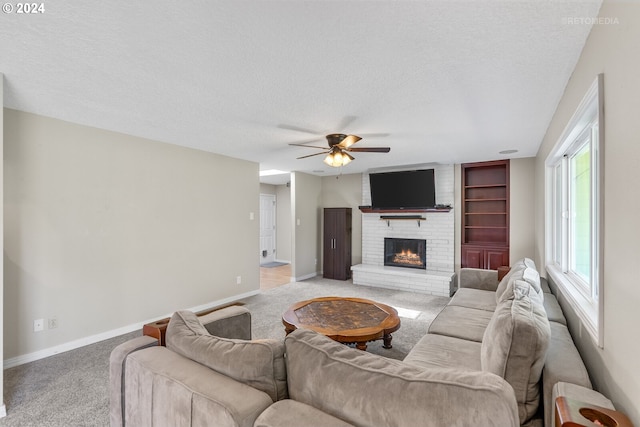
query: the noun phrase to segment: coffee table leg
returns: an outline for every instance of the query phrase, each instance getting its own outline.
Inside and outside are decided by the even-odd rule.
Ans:
[[[367,347],[367,345],[366,341],[362,342],[356,342],[356,348],[363,351],[366,351]]]
[[[391,334],[385,334],[383,337],[383,348],[388,349],[392,348],[391,341],[392,341],[392,337]]]

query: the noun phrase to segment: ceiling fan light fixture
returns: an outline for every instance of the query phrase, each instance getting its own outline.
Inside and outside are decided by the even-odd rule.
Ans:
[[[362,139],[360,136],[337,133],[326,135],[327,142],[329,147],[328,151],[323,147],[307,145],[305,142],[299,143],[291,143],[288,145],[310,148],[321,149],[326,150],[321,152],[297,157],[297,159],[304,159],[310,157],[327,154],[323,161],[327,166],[335,167],[340,167],[345,166],[355,159],[348,152],[366,152],[389,153],[390,147],[366,147],[352,148],[353,145]]]
[[[338,167],[345,166],[353,160],[354,158],[347,153],[337,150],[328,154],[324,159],[324,163],[332,167]]]

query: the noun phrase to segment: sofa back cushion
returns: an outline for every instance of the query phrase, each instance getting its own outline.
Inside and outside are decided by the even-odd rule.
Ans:
[[[550,337],[550,327],[543,306],[530,296],[529,292],[535,292],[526,281],[514,281],[513,298],[500,301],[485,331],[481,347],[481,363],[482,369],[500,376],[509,382],[513,388],[518,405],[520,420],[523,424],[535,414],[540,402],[540,380]]]
[[[541,294],[542,292],[540,275],[535,268],[530,266],[533,262],[530,263],[524,262],[529,259],[525,259],[516,263],[498,285],[495,295],[496,303],[500,302],[503,299],[510,299],[513,292],[512,288],[515,280],[523,280],[529,283],[533,287],[535,291]],[[506,293],[509,296],[505,296]]]
[[[512,265],[509,271],[500,281],[497,287],[495,292],[496,302],[499,301],[503,293],[504,293],[514,277],[515,276],[520,279],[522,279],[522,271],[527,268],[522,259]]]
[[[210,335],[194,313],[187,311],[178,311],[172,316],[166,331],[166,344],[167,348],[190,359],[202,364],[218,372],[264,392],[268,394],[274,402],[288,397],[284,356],[284,342],[277,340],[256,340],[252,341],[222,338]]]
[[[517,297],[528,296],[537,304],[544,306],[544,294],[540,286],[536,287],[532,286],[528,280],[518,279],[514,277],[510,282],[505,291],[498,300],[498,304],[506,300],[512,300]]]
[[[310,330],[298,329],[285,337],[289,391],[290,397],[343,420],[356,426],[427,427],[481,425],[519,426],[517,407],[512,388],[505,380],[488,372],[441,368],[435,369],[426,369],[348,347]]]

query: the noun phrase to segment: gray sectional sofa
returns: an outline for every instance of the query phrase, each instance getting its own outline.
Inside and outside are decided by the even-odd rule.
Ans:
[[[461,269],[458,291],[403,361],[389,359],[344,346],[310,330],[296,330],[283,340],[250,340],[250,313],[242,307],[229,307],[200,318],[187,311],[176,312],[169,323],[165,347],[158,347],[156,339],[139,337],[114,348],[110,361],[110,421],[112,426],[246,426],[265,427],[288,426],[519,426],[553,426],[553,402],[557,395],[568,394],[573,398],[593,401],[601,406],[612,407],[608,400],[592,390],[588,374],[568,332],[562,310],[531,260],[523,259],[514,264],[507,276],[499,282],[496,271]]]

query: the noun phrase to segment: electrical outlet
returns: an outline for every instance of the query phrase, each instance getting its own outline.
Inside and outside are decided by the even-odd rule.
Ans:
[[[33,328],[34,332],[44,331],[44,319],[36,319],[35,321],[34,319]]]
[[[55,316],[49,319],[48,320],[48,329],[54,329],[58,327],[58,320]]]
[[[241,276],[237,276],[236,281],[236,282],[238,285],[241,284]]]

